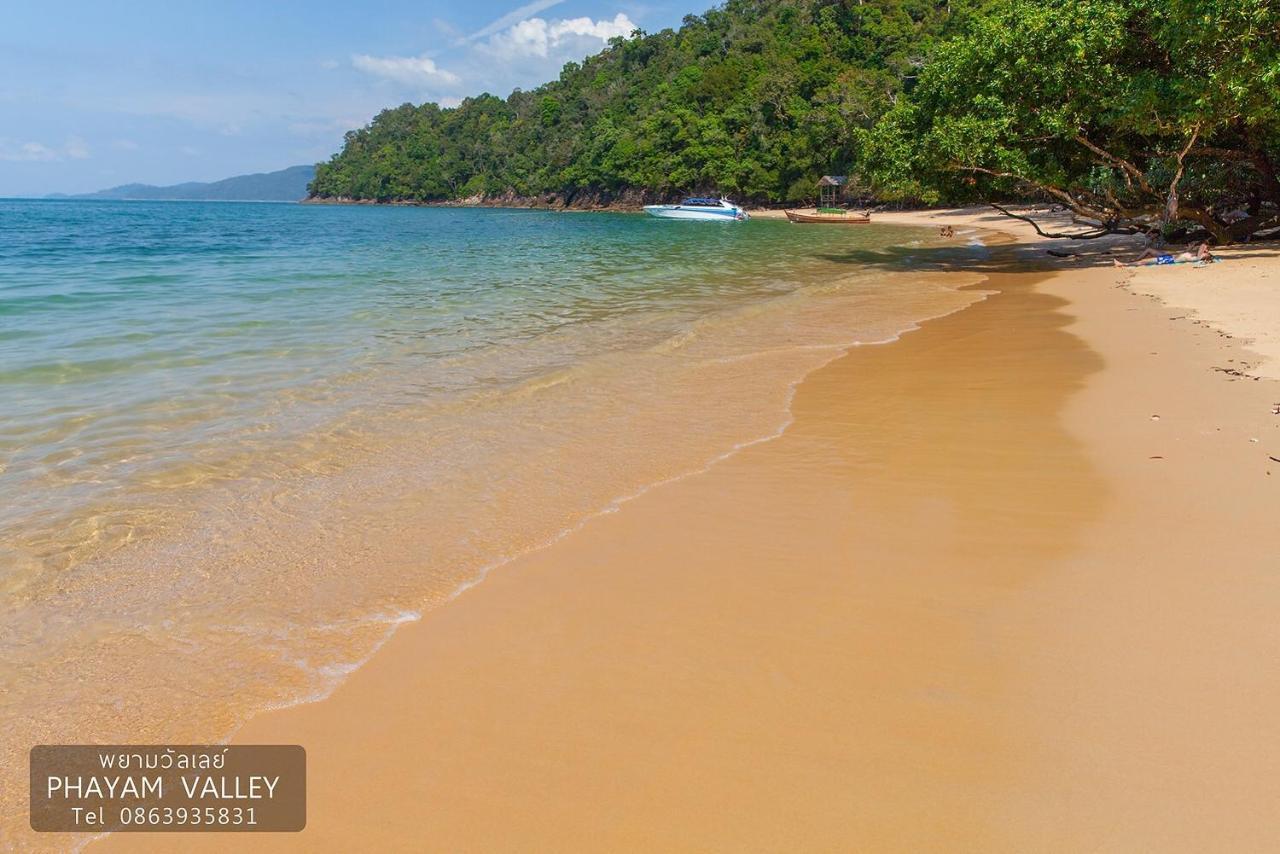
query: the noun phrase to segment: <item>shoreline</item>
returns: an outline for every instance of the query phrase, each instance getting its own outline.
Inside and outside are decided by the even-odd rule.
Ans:
[[[662,533],[663,525],[655,525],[657,519],[669,522],[689,515],[713,515],[713,528],[720,531],[698,553],[700,563],[687,563],[682,566],[703,568],[722,583],[736,575],[726,575],[726,572],[742,572],[741,566],[723,566],[723,551],[736,552],[736,538],[752,539],[740,520],[733,519],[731,511],[742,509],[739,499],[724,499],[723,495],[736,493],[725,492],[723,479],[728,476],[750,495],[754,477],[767,479],[772,488],[768,495],[761,495],[746,510],[754,511],[747,514],[759,525],[768,521],[773,511],[769,505],[779,489],[799,503],[822,516],[821,506],[810,507],[814,490],[809,488],[809,479],[825,484],[827,489],[858,491],[861,480],[827,477],[812,461],[800,460],[799,471],[788,471],[777,463],[745,467],[745,458],[775,457],[795,434],[809,434],[809,441],[838,443],[840,431],[850,422],[844,419],[831,419],[831,411],[850,407],[841,384],[857,378],[845,367],[859,361],[876,361],[882,373],[892,374],[882,385],[883,404],[900,407],[914,398],[922,406],[932,405],[928,398],[901,393],[901,389],[893,388],[890,378],[906,383],[914,374],[904,373],[904,365],[892,366],[897,359],[923,359],[920,365],[933,364],[934,369],[941,366],[929,361],[929,346],[943,349],[961,346],[978,328],[968,335],[960,334],[961,326],[974,326],[974,313],[996,315],[995,302],[1008,308],[1014,297],[1009,294],[1026,293],[1028,299],[1047,308],[1042,327],[1035,331],[1042,341],[1056,341],[1060,351],[1055,359],[1046,358],[1039,368],[1052,379],[1052,407],[1033,413],[1042,429],[1053,435],[1060,420],[1072,429],[1057,440],[1057,452],[1048,452],[1042,447],[1025,447],[1012,435],[1005,437],[1005,448],[987,447],[992,437],[982,437],[982,435],[973,434],[978,446],[969,451],[998,452],[993,460],[1003,460],[1005,479],[992,479],[974,464],[931,457],[939,465],[955,476],[954,488],[972,479],[985,483],[1000,496],[1001,490],[1012,490],[1025,502],[1027,495],[1019,493],[1018,472],[1025,471],[1025,465],[1042,466],[1046,456],[1060,465],[1048,466],[1045,473],[1062,480],[1060,493],[1068,495],[1070,508],[1056,504],[1057,510],[1050,514],[1061,522],[1062,519],[1074,520],[1073,524],[1081,529],[1098,530],[1094,505],[1099,502],[1111,510],[1111,495],[1124,491],[1115,488],[1132,480],[1148,488],[1146,470],[1135,472],[1122,467],[1120,478],[1115,478],[1117,461],[1144,467],[1163,455],[1152,455],[1152,459],[1130,463],[1119,459],[1132,450],[1132,447],[1104,448],[1110,434],[1092,421],[1097,421],[1098,411],[1097,401],[1082,407],[1079,389],[1085,389],[1089,394],[1103,379],[1122,373],[1112,365],[1117,338],[1133,348],[1146,346],[1144,341],[1135,341],[1135,333],[1128,336],[1111,328],[1107,348],[1101,352],[1105,365],[1098,365],[1088,348],[1063,339],[1075,337],[1061,330],[1063,323],[1083,324],[1093,334],[1093,326],[1126,299],[1114,288],[1115,271],[1108,271],[1106,268],[1080,271],[1066,271],[1058,276],[1044,273],[1030,274],[1030,280],[1015,280],[1028,274],[992,269],[987,270],[988,277],[1006,283],[1006,293],[998,294],[993,300],[975,303],[968,310],[930,322],[892,347],[855,348],[822,367],[799,383],[792,405],[801,411],[795,412],[791,427],[783,431],[782,437],[747,449],[702,473],[682,479],[675,484],[660,484],[608,516],[595,518],[580,530],[535,554],[518,558],[489,580],[489,583],[477,586],[471,594],[439,609],[429,619],[395,633],[386,648],[334,692],[333,698],[309,706],[261,715],[244,728],[236,740],[303,740],[324,777],[315,774],[315,820],[311,827],[320,828],[294,838],[277,840],[247,839],[247,844],[273,850],[308,845],[337,844],[338,834],[346,835],[347,845],[359,839],[379,839],[387,844],[401,840],[412,830],[387,811],[384,803],[371,819],[363,810],[375,808],[369,786],[380,778],[403,780],[411,758],[389,754],[390,745],[398,744],[397,750],[409,753],[395,738],[412,737],[414,731],[421,737],[423,731],[437,736],[436,727],[447,721],[462,744],[443,744],[444,755],[412,755],[418,762],[430,763],[434,781],[407,781],[420,794],[422,785],[428,785],[430,791],[425,795],[436,805],[452,804],[453,809],[444,811],[453,836],[448,837],[456,845],[485,847],[479,840],[487,841],[489,848],[530,844],[537,840],[550,845],[586,842],[588,829],[597,821],[581,813],[564,813],[569,807],[554,799],[551,803],[541,793],[519,789],[468,766],[473,761],[513,763],[535,776],[526,778],[526,786],[547,785],[545,774],[553,777],[551,790],[569,798],[595,799],[596,806],[609,811],[608,798],[601,804],[596,792],[576,777],[589,777],[588,766],[563,762],[566,756],[583,750],[615,770],[635,773],[637,779],[678,786],[671,778],[653,767],[652,759],[645,758],[640,742],[645,749],[653,749],[653,741],[673,749],[673,744],[668,741],[683,731],[671,708],[654,708],[633,688],[626,689],[631,704],[639,703],[650,716],[631,719],[636,709],[623,705],[621,709],[598,690],[575,689],[576,681],[563,681],[570,672],[580,672],[591,686],[591,680],[604,680],[598,685],[613,684],[614,677],[628,676],[617,687],[634,685],[637,678],[655,686],[672,685],[689,691],[690,680],[699,674],[723,682],[722,688],[739,695],[746,685],[725,675],[745,676],[755,666],[745,660],[746,652],[717,645],[717,653],[729,658],[701,662],[699,646],[681,648],[693,659],[681,666],[675,661],[666,662],[676,669],[664,671],[653,662],[653,656],[660,657],[660,649],[653,647],[654,639],[644,632],[652,626],[635,625],[636,609],[620,597],[622,590],[666,615],[666,636],[716,644],[714,637],[701,634],[699,621],[707,620],[723,604],[711,604],[728,592],[723,586],[706,588],[688,577],[672,575],[673,569],[662,561],[669,561],[672,549],[678,552],[678,544]],[[807,632],[805,618],[813,615],[796,608],[778,607],[778,603],[745,597],[740,591],[729,596],[736,607],[745,608],[739,618],[712,617],[713,622],[728,631],[748,649],[753,648],[753,631],[765,631],[775,650],[788,667],[810,667],[805,657],[815,655],[820,650],[807,643],[790,647],[775,633],[769,634],[768,627],[780,620],[794,622],[794,631]],[[652,800],[637,805],[634,800],[626,800],[636,808],[636,812],[613,813],[613,817],[625,827],[615,828],[611,838],[618,848],[665,847],[696,839],[693,826],[674,821],[683,814],[662,811],[674,808],[663,798],[662,787],[646,791]],[[1079,545],[1064,549],[1060,530],[1041,530],[1041,538],[1018,544],[1019,554],[1004,554],[1005,572],[1014,572],[1014,577],[987,575],[982,585],[962,584],[950,593],[967,597],[974,605],[997,593],[997,599],[1003,599],[1013,589],[1021,598],[1037,597],[1043,590],[1027,589],[1015,572],[1028,555],[1043,561],[1043,549],[1053,552],[1053,561],[1079,561]],[[1235,347],[1217,336],[1204,335],[1194,348],[1188,342],[1179,343],[1183,330],[1167,330],[1168,321],[1157,317],[1148,306],[1124,307],[1124,313],[1145,311],[1143,334],[1151,338],[1159,332],[1179,354],[1178,370],[1205,358],[1196,350],[1212,351],[1215,356],[1224,348]],[[787,743],[788,749],[799,749],[802,753],[817,746],[803,737],[779,741],[777,732],[748,729],[741,735],[748,738],[743,746],[758,741],[757,748],[773,763],[773,772],[789,767],[782,755],[771,752]],[[1242,397],[1260,398],[1270,391],[1266,384],[1235,386],[1226,384],[1223,377],[1210,374],[1196,380],[1196,394],[1226,396],[1231,406],[1238,405]],[[812,600],[804,591],[805,580],[777,574],[777,567],[755,566],[753,578],[770,580],[783,603],[798,596],[808,608],[819,608],[820,599]],[[843,607],[854,607],[859,597],[877,599],[880,605],[909,601],[900,597],[919,594],[918,590],[895,587],[895,580],[880,574],[872,594],[847,589],[845,598],[835,597]],[[957,822],[947,826],[954,832],[957,828],[972,835],[973,841],[994,845],[996,851],[1012,840],[993,836],[993,826],[976,827],[967,820],[973,803],[944,801],[959,811],[951,817]],[[995,510],[1010,512],[1019,504],[1006,496],[996,507],[987,506],[992,501],[987,495],[972,492],[972,484],[967,485],[964,494],[951,495],[957,509],[980,516]],[[365,774],[365,788],[360,796],[361,810],[357,814],[333,800],[333,780],[351,781],[352,775]],[[796,561],[797,567],[827,566],[826,575],[821,576],[834,585],[848,584],[841,578],[838,566],[827,566],[820,560],[819,553],[804,551],[804,543],[791,542],[797,537],[794,529],[783,534],[784,544],[809,559]],[[711,804],[704,805],[711,812],[699,822],[695,814],[684,816],[686,822],[697,822],[703,832],[710,832],[710,836],[700,837],[707,844],[727,839],[729,832],[738,832],[723,822],[724,814],[715,812]],[[1069,576],[1063,572],[1048,572],[1041,575],[1041,585],[1066,585],[1071,594],[1071,601],[1083,608],[1084,615],[1098,618],[1098,608],[1087,601],[1081,590],[1071,590]],[[1024,804],[1010,826],[1020,831],[1019,841],[1026,842],[1037,837],[1032,833],[1040,830],[1034,810],[1044,808],[1035,804]],[[1052,674],[1033,667],[1026,681],[1018,685],[1039,685],[1038,703],[1083,679],[1065,679],[1063,685],[1040,683]],[[978,690],[989,677],[981,666],[949,673],[955,683],[949,690]],[[884,486],[896,490],[903,502],[913,497],[913,490],[926,487],[936,472],[924,468],[916,476],[924,481],[908,479],[908,484],[892,477]],[[1099,820],[1080,830],[1094,830],[1106,821],[1106,805],[1101,798],[1089,799],[1080,790],[1070,790],[1070,798],[1088,800],[1088,808],[1079,811]],[[633,726],[643,726],[649,740],[637,741],[624,730],[608,736],[598,728],[619,714]],[[701,716],[717,706],[716,700],[697,692],[684,698],[684,705],[676,703],[687,714]],[[719,729],[698,730],[702,735],[718,738],[717,732],[736,731],[734,727],[745,726],[746,721],[723,709],[714,718]],[[714,775],[714,786],[733,790],[742,805],[760,796],[742,782]],[[508,720],[503,702],[494,703],[497,697],[506,697],[506,704],[514,703],[528,712],[538,708],[538,725]],[[812,692],[847,688],[846,685],[831,686],[819,679],[820,673],[809,673],[809,679],[800,679],[800,696],[812,699]],[[1014,722],[1032,731],[1053,716],[1046,708],[1023,709],[1024,715]],[[518,823],[525,835],[494,836],[503,830],[500,827],[486,827],[486,822],[494,822],[493,809]],[[611,657],[602,657],[602,645],[621,644],[629,671],[615,674]],[[1047,782],[1027,769],[1037,765],[1026,755],[1027,744],[1019,744],[1018,761],[1028,763],[1014,770],[1028,774],[1033,785],[1046,786]],[[938,573],[950,565],[934,554],[932,562],[923,561],[922,566],[934,567],[928,572],[932,583],[957,583]],[[627,630],[621,639],[617,629],[609,629],[592,618],[597,609],[604,609]],[[858,460],[859,451],[855,447],[847,465],[864,477],[882,472],[884,467],[864,467]],[[855,736],[832,720],[818,734],[825,740],[838,736],[842,740]],[[854,671],[845,675],[851,676],[850,686],[876,684],[876,671]],[[657,567],[658,574],[667,580],[654,589],[647,585],[635,586],[646,578],[641,568]],[[1244,563],[1245,568],[1258,568],[1248,561],[1257,561],[1258,544],[1241,545],[1240,562]],[[539,654],[530,660],[517,647],[504,647],[502,639],[521,638],[521,644],[531,644]],[[932,607],[942,607],[948,619],[963,627],[974,615],[963,610],[954,613],[946,611],[945,603],[934,603]],[[887,834],[876,838],[883,841],[901,841],[904,837],[897,835],[909,829],[904,823],[881,828]],[[1138,530],[1147,530],[1148,533],[1160,534],[1167,526],[1161,525],[1158,517],[1142,517]],[[983,768],[973,767],[978,756],[954,763],[951,770],[964,776]],[[888,645],[892,649],[895,636],[888,626],[881,627],[882,634],[860,639]],[[816,389],[832,382],[837,382],[820,398],[820,406],[803,405],[796,399],[813,397]],[[1138,370],[1148,368],[1134,353],[1129,353],[1125,370],[1146,380]],[[145,844],[141,837],[114,836],[108,843],[136,848]],[[902,516],[890,515],[885,521],[891,528],[909,524],[916,516],[906,513]],[[1033,640],[1056,650],[1055,653],[1069,658],[1070,650],[1053,647],[1053,636],[1037,635]],[[988,359],[1009,348],[1009,342],[986,345],[983,355]],[[783,515],[786,516],[786,524],[804,528],[803,516],[795,516],[796,511],[783,508]],[[826,528],[811,532],[824,548],[830,548],[823,536],[831,539],[837,529]],[[651,558],[659,544],[658,552],[668,556],[659,561],[638,562],[632,551],[644,552]],[[771,706],[774,690],[750,694],[751,701]],[[893,716],[881,717],[886,709],[865,710],[873,720],[890,727]],[[965,548],[997,548],[995,540],[980,536]],[[404,697],[412,697],[416,707],[429,709],[421,714],[403,712]],[[905,567],[889,548],[876,553],[881,560]],[[695,604],[682,604],[667,587],[684,589]],[[1188,477],[1193,483],[1214,478],[1193,466]],[[927,608],[908,612],[915,620],[932,620],[933,613]],[[1005,708],[987,698],[987,712],[1004,718]],[[1061,737],[1060,732],[1047,739],[1030,739],[1039,751],[1053,745],[1053,737]],[[842,708],[863,708],[859,703],[865,703],[865,698],[845,697]],[[1015,655],[1007,664],[1013,672],[1037,662],[1020,661]],[[1274,482],[1260,488],[1273,490],[1260,493],[1256,484],[1250,493],[1255,503],[1258,495],[1274,495]],[[927,836],[929,831],[943,832],[946,828],[937,826],[937,819],[931,819],[931,825],[915,829]],[[1179,435],[1179,442],[1199,441],[1198,429]],[[962,416],[944,420],[951,430],[968,423]],[[1251,622],[1249,629],[1263,634],[1248,637],[1254,641],[1268,638],[1257,622]],[[1155,804],[1128,804],[1144,817]],[[470,781],[464,794],[449,790],[456,781]],[[938,762],[938,754],[916,755],[914,762]],[[1132,398],[1133,388],[1125,388],[1123,394],[1111,394],[1111,401],[1125,401],[1127,393]],[[1026,360],[1039,353],[1037,348],[1029,345],[1020,350]],[[887,430],[870,431],[863,438],[887,439]],[[823,631],[839,632],[846,628],[839,624],[823,622]],[[916,790],[916,804],[939,805]],[[1252,449],[1237,450],[1229,460],[1237,467],[1244,465],[1237,457]],[[1165,392],[1180,376],[1166,372]],[[541,672],[539,677],[522,676],[521,666]],[[549,817],[558,814],[568,824],[554,827]],[[1056,768],[1068,766],[1069,760],[1055,753]],[[1015,447],[1022,447],[1012,465],[1005,459]],[[969,419],[982,426],[983,415],[975,409]],[[1104,766],[1090,769],[1093,773],[1115,773],[1115,769]],[[638,813],[651,819],[642,835]],[[1007,394],[996,399],[1000,405],[1015,406]],[[1117,844],[1151,839],[1149,836],[1131,836]],[[1231,411],[1223,417],[1234,425],[1240,412]],[[709,536],[708,528],[691,527],[696,536]],[[1106,450],[1101,461],[1084,462],[1090,456]],[[876,539],[876,528],[859,531],[870,539]],[[801,840],[799,836],[773,837],[779,842]],[[982,729],[987,739],[998,738],[998,731]],[[956,735],[974,722],[951,722],[952,729],[964,723]],[[568,754],[547,751],[547,745],[558,745],[559,750],[568,750]],[[933,649],[935,653],[943,649],[926,643],[919,653]],[[999,619],[991,626],[1001,631],[1009,630]],[[489,742],[500,738],[510,753]],[[1261,798],[1267,786],[1258,785],[1254,798]],[[1026,525],[1038,530],[1036,517],[1029,517]],[[911,778],[903,778],[904,791],[912,790]],[[905,750],[919,747],[907,741],[898,745]],[[1088,303],[1078,293],[1080,288],[1088,288]],[[840,526],[845,520],[826,517],[827,522]],[[1258,415],[1258,431],[1267,424],[1265,417]],[[1236,827],[1236,832],[1257,831],[1257,827]],[[1038,620],[1047,620],[1047,612],[1034,612]],[[1020,777],[1001,778],[1003,787]],[[917,663],[916,670],[929,670],[926,662]],[[1263,838],[1239,835],[1240,842]],[[1139,427],[1149,429],[1150,419],[1143,419]],[[730,754],[718,755],[717,762],[728,761]],[[902,466],[910,457],[893,457]],[[440,680],[452,687],[447,692],[440,688]],[[997,608],[994,617],[1011,616]],[[964,362],[965,367],[976,367],[980,361]],[[1056,375],[1068,364],[1068,376]],[[963,548],[959,554],[950,554],[951,558],[965,558]],[[1025,259],[1013,262],[1014,269],[1025,264]],[[571,612],[566,615],[561,608],[571,603]],[[1232,479],[1240,476],[1239,470],[1228,472]],[[1192,408],[1198,397],[1182,404]],[[709,768],[723,770],[722,764],[713,763]],[[865,548],[857,539],[849,546]],[[910,417],[901,423],[910,426],[915,423]],[[927,449],[929,445],[915,446],[915,452]],[[525,603],[534,599],[543,609]],[[653,716],[667,725],[653,725]],[[1021,366],[1006,365],[1005,370],[1021,369]],[[681,741],[688,750],[697,744]],[[877,493],[877,501],[884,501],[884,492]],[[1129,524],[1120,528],[1131,529],[1135,520],[1128,520]],[[369,750],[370,745],[381,745],[381,750]],[[657,755],[673,755],[660,748]],[[423,745],[439,750],[442,744]],[[1065,312],[1076,312],[1073,322]],[[677,835],[682,829],[695,835]],[[1070,666],[1080,666],[1080,662],[1071,659]],[[969,398],[956,398],[956,406]],[[864,618],[872,618],[874,612],[863,613]],[[1015,613],[1016,617],[1027,618],[1027,613]],[[576,721],[577,727],[568,726],[566,721]],[[1038,817],[1062,819],[1076,816]],[[1019,319],[1018,312],[1009,315],[1011,319]],[[608,563],[600,563],[600,558],[608,556]],[[332,735],[335,730],[344,732],[343,736]],[[1231,482],[1231,488],[1238,489],[1240,484]],[[934,398],[944,387],[934,389]],[[1097,709],[1088,709],[1088,714],[1097,714]],[[741,618],[752,615],[745,625]],[[901,702],[893,711],[902,712]],[[596,832],[604,832],[605,828],[596,826]],[[773,825],[774,834],[783,829]],[[658,545],[648,542],[650,539],[658,539]],[[741,816],[745,828],[750,822]],[[874,824],[874,817],[862,816]],[[947,433],[937,433],[937,441]],[[1256,506],[1244,512],[1257,512]],[[863,510],[874,510],[874,503]],[[338,820],[341,816],[353,825]],[[1147,827],[1148,832],[1155,832],[1156,828]],[[929,524],[938,524],[942,519],[929,522]],[[1169,830],[1169,840],[1176,839]],[[1180,606],[1188,606],[1189,602],[1180,602]],[[1117,626],[1107,624],[1113,632]],[[587,718],[581,708],[586,705]],[[765,830],[755,826],[756,833]],[[727,507],[717,507],[716,504],[727,504]],[[567,569],[576,566],[576,573]],[[963,680],[956,673],[964,672]],[[1075,836],[1081,843],[1084,836]],[[1160,342],[1165,351],[1166,341]],[[461,715],[470,708],[468,716]],[[1097,346],[1096,340],[1087,343]],[[585,584],[585,590],[576,585]],[[770,793],[776,799],[779,793]]]
[[[582,196],[586,202],[566,202],[558,196],[524,197],[509,194],[495,197],[474,196],[462,199],[420,201],[399,199],[381,201],[373,199],[338,197],[309,197],[298,200],[297,204],[323,206],[455,208],[469,209],[530,210],[567,213],[644,213],[644,205],[676,203],[684,196],[630,191],[622,195],[623,200],[599,201],[600,195],[587,193]],[[933,224],[933,216],[953,216],[961,214],[970,219],[983,216],[992,210],[984,206],[972,208],[889,209],[871,210],[875,220],[887,224]],[[750,218],[768,220],[786,220],[785,210],[814,210],[810,203],[772,207],[744,207]],[[996,216],[1008,225],[1016,225],[1016,221],[1008,217]],[[1023,207],[1012,203],[1011,207]]]
[[[247,712],[284,708],[321,699],[370,658],[368,650],[379,648],[399,625],[444,600],[456,599],[456,578],[469,572],[472,564],[438,558],[443,548],[420,508],[429,507],[438,483],[414,486],[410,472],[400,479],[383,480],[379,469],[370,477],[330,489],[323,478],[314,491],[288,490],[280,510],[305,510],[310,496],[321,495],[334,504],[353,503],[343,486],[374,487],[385,496],[371,495],[370,501],[394,511],[388,516],[360,511],[367,525],[348,525],[341,510],[319,514],[274,514],[259,522],[257,492],[240,496],[248,512],[202,519],[168,537],[138,543],[71,581],[110,580],[115,598],[140,602],[137,618],[118,617],[119,622],[145,626],[148,615],[168,602],[165,576],[152,573],[149,566],[167,566],[204,582],[178,604],[185,617],[185,647],[151,668],[151,681],[133,679],[146,659],[148,639],[126,636],[126,655],[113,643],[79,644],[88,629],[53,649],[73,666],[54,676],[83,671],[93,685],[130,685],[131,701],[89,721],[79,722],[72,714],[46,716],[19,727],[12,744],[53,743],[69,740],[69,733],[92,733],[88,738],[105,743],[172,739],[191,744],[234,733]],[[626,417],[639,428],[642,441],[625,441],[645,456],[643,469],[621,469],[612,430],[591,432],[589,445],[614,461],[610,471],[583,465],[573,470],[591,475],[573,486],[579,506],[590,501],[592,519],[609,515],[634,494],[617,475],[639,472],[646,489],[681,478],[741,449],[776,435],[787,423],[796,370],[837,359],[854,341],[877,342],[915,328],[919,318],[936,316],[979,297],[953,294],[954,275],[910,272],[894,289],[882,282],[866,285],[857,269],[821,261],[823,272],[788,281],[817,289],[826,296],[785,300],[764,313],[761,304],[744,305],[692,335],[662,339],[641,362],[650,378],[641,396],[625,395],[636,403]],[[349,585],[345,611],[320,610],[335,599],[311,595],[320,584],[336,587],[343,578],[304,573],[312,561],[357,573],[364,562],[405,589],[434,564],[428,557],[456,571],[426,596],[387,604],[379,600],[370,614],[359,594],[378,581]],[[257,673],[234,643],[224,650],[223,667],[239,677],[231,686],[216,671],[203,672],[194,659],[202,645],[196,642],[207,623],[245,624],[244,634],[287,607],[286,617],[265,623],[267,628],[284,626]],[[543,422],[560,409],[554,407],[563,395],[575,395],[574,385],[555,375],[552,382],[538,381],[516,397],[537,405]],[[554,541],[582,526],[579,522],[564,531],[558,523],[514,543],[515,553],[490,547],[487,552],[504,565],[512,556],[545,546],[544,533],[559,531]],[[220,600],[235,606],[239,600],[220,598],[219,591],[230,583],[261,592],[263,614],[213,606]],[[716,394],[720,413],[704,413],[690,400],[676,411],[644,405],[655,392],[674,405],[689,397],[691,387]],[[177,697],[180,714],[174,715],[169,692],[155,689],[174,682],[165,676],[188,659],[193,689]],[[701,366],[694,386],[672,381],[669,370],[661,364]],[[500,510],[476,509],[471,521],[488,529],[504,520]],[[655,437],[669,435],[673,427],[697,433],[657,445]],[[261,564],[271,573],[263,582],[247,570]],[[741,437],[725,455],[719,437]],[[412,418],[401,432],[421,438]],[[290,631],[308,646],[284,645]],[[635,386],[610,384],[616,398]],[[701,456],[709,440],[716,440],[713,458]],[[275,668],[276,659],[300,662],[296,667]],[[13,827],[19,819],[16,800],[9,813]],[[65,614],[71,610],[65,592],[58,606]],[[201,700],[196,706],[180,705],[188,695]],[[29,685],[47,684],[46,694],[59,684],[56,679]],[[778,269],[809,270],[785,262]],[[303,682],[314,672],[324,683]],[[649,477],[678,470],[679,477]],[[785,390],[773,380],[786,376]],[[407,521],[403,526],[388,523],[391,518]],[[104,696],[106,688],[84,692]],[[245,521],[234,529],[226,521]],[[21,761],[15,751],[12,769]],[[599,370],[589,372],[600,383]],[[961,281],[979,281],[972,274]]]

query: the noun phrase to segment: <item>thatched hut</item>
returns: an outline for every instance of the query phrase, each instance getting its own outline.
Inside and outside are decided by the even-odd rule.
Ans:
[[[843,202],[845,189],[849,179],[845,176],[835,176],[825,175],[818,181],[818,199],[817,206],[818,210],[840,208]]]

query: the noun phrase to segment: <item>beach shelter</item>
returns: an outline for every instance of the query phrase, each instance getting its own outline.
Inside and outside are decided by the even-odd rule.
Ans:
[[[817,206],[819,210],[826,208],[838,208],[842,200],[844,189],[848,181],[847,176],[835,176],[825,175],[818,181],[818,202]]]

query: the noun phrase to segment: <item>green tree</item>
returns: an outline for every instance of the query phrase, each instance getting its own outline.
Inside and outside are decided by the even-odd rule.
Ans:
[[[317,197],[428,201],[484,194],[558,195],[569,201],[579,194],[610,196],[633,190],[662,196],[721,190],[755,202],[808,201],[821,174],[847,172],[854,154],[856,129],[869,126],[889,108],[930,46],[980,0],[730,0],[700,16],[687,16],[681,28],[615,40],[602,52],[565,66],[559,78],[530,92],[516,90],[504,99],[488,95],[468,99],[454,109],[407,105],[381,112],[368,126],[348,134],[341,151],[318,168],[311,192]]]
[[[996,200],[1032,194],[1061,203],[1090,227],[1071,236],[1093,236],[1116,231],[1155,231],[1194,223],[1224,242],[1280,224],[1280,188],[1274,168],[1280,140],[1280,0],[1008,0],[973,20],[962,34],[938,46],[915,88],[870,129],[859,132],[860,170],[884,197],[930,201],[964,199]]]

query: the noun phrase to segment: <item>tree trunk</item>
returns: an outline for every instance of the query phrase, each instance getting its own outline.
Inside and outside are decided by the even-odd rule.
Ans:
[[[1178,186],[1185,172],[1185,160],[1187,153],[1195,143],[1199,135],[1198,125],[1193,131],[1185,146],[1177,156],[1177,165],[1174,176],[1170,184],[1165,211],[1164,220],[1166,224],[1176,221],[1178,217],[1179,200],[1178,193]]]

